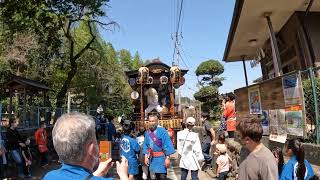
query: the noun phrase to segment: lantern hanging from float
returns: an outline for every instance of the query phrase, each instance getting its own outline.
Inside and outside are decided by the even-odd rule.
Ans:
[[[179,88],[182,75],[181,77],[181,70],[178,66],[174,66],[170,68],[170,81],[174,87],[175,88]]]
[[[149,76],[147,83],[148,84],[153,84],[153,77]]]
[[[138,75],[137,82],[139,84],[145,84],[149,82],[150,80],[149,73],[149,69],[146,67],[140,67],[138,71]]]
[[[164,85],[168,83],[168,77],[164,76],[161,76],[160,79],[160,84]]]

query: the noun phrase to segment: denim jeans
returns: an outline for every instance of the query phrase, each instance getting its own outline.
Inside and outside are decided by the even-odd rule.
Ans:
[[[210,150],[211,144],[209,143],[202,143],[202,144],[201,146],[204,157],[205,160],[207,164],[210,164],[212,160],[212,157],[210,155]]]
[[[17,149],[13,150],[11,150],[11,153],[12,157],[16,163],[18,170],[18,175],[20,176],[24,176],[23,172],[23,168],[22,159],[20,153],[21,152]]]
[[[227,178],[228,172],[226,171],[224,172],[219,173],[219,175],[218,180],[226,180]]]
[[[187,178],[187,177],[189,170],[182,168],[181,169],[181,180],[186,180]],[[199,180],[198,175],[198,170],[194,171],[191,171],[191,179],[194,180]]]

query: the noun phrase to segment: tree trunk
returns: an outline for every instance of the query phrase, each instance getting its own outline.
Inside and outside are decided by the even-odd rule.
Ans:
[[[59,92],[56,96],[56,108],[62,108],[62,107],[64,103],[65,96],[71,84],[72,80],[76,74],[77,72],[77,65],[76,60],[80,58],[83,53],[88,49],[89,49],[91,45],[95,40],[96,36],[93,33],[91,27],[90,22],[88,22],[88,26],[90,31],[91,36],[92,36],[91,40],[87,43],[85,47],[80,50],[75,56],[74,54],[75,46],[75,43],[72,36],[71,37],[70,32],[71,22],[69,22],[67,33],[65,35],[68,39],[70,42],[70,50],[69,57],[70,65],[71,67],[66,80],[64,82],[62,87]],[[56,115],[55,121],[63,111],[56,110]],[[61,112],[59,113],[57,113],[57,112]]]
[[[62,107],[64,103],[65,96],[70,86],[72,80],[76,74],[77,70],[77,65],[76,60],[72,58],[73,59],[70,59],[71,68],[69,72],[68,73],[67,79],[65,80],[63,85],[56,97],[56,108],[62,108]]]

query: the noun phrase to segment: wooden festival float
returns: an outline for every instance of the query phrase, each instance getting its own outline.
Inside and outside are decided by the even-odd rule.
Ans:
[[[128,82],[132,89],[131,98],[133,99],[134,111],[134,120],[136,131],[142,126],[148,129],[148,123],[145,112],[146,108],[148,108],[148,97],[145,95],[149,88],[154,88],[157,92],[158,102],[162,110],[158,112],[154,109],[147,115],[158,113],[159,116],[159,124],[167,129],[170,128],[176,130],[181,129],[181,123],[183,119],[183,114],[179,108],[179,104],[175,103],[175,90],[177,89],[185,83],[185,78],[183,77],[189,70],[182,70],[177,66],[173,66],[171,67],[163,63],[158,59],[143,67],[140,67],[138,70],[128,71],[125,72],[128,79]]]

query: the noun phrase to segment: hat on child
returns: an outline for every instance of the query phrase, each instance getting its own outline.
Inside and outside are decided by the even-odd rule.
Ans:
[[[195,125],[195,120],[196,122],[195,118],[191,117],[188,117],[186,121],[187,124],[190,125]]]

